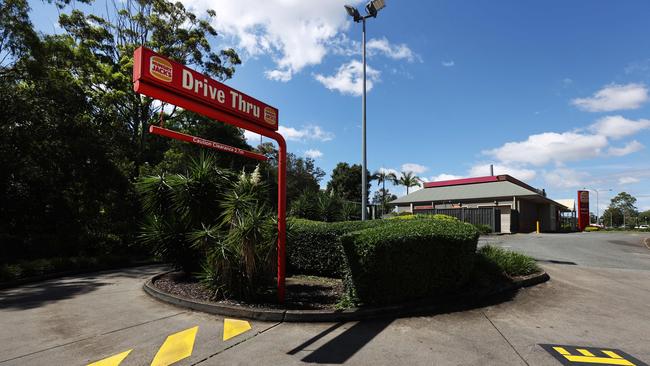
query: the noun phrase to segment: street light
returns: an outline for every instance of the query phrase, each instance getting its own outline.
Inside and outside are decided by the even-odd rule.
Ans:
[[[373,0],[368,2],[365,8],[367,14],[363,17],[355,7],[348,5],[344,6],[349,16],[353,18],[354,22],[362,22],[362,52],[363,74],[362,114],[362,220],[367,220],[367,176],[366,139],[366,19],[371,17],[375,18],[380,10],[385,7],[385,0]]]
[[[603,189],[599,190],[595,189],[590,189],[585,187],[583,189],[596,192],[597,198],[597,213],[596,217],[597,217],[596,221],[596,225],[598,225],[599,221],[599,192],[603,192],[612,191],[612,189]]]

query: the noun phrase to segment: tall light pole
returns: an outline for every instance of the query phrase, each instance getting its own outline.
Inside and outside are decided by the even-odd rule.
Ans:
[[[355,7],[348,5],[344,6],[348,14],[352,17],[355,22],[362,22],[362,52],[363,74],[362,108],[362,185],[362,220],[367,220],[367,202],[368,198],[367,185],[367,166],[366,143],[366,19],[371,17],[375,18],[380,10],[385,7],[385,0],[371,0],[365,7],[367,15],[361,16],[359,12]]]
[[[595,189],[583,188],[587,190],[596,192],[597,198],[597,204],[596,225],[598,225],[599,221],[599,192],[603,192],[612,191],[612,189],[600,189],[602,190]]]

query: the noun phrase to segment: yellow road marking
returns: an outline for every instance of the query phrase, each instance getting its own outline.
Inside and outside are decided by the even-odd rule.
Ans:
[[[571,354],[562,347],[553,347],[554,350],[561,354],[566,356]]]
[[[251,326],[249,322],[241,320],[224,318],[223,341],[225,341],[236,336],[245,332],[251,329]]]
[[[636,366],[629,361],[624,359],[616,353],[612,351],[603,350],[602,352],[610,357],[598,357],[594,355],[589,351],[585,349],[577,349],[578,352],[582,354],[582,356],[572,355],[565,348],[561,347],[553,347],[554,350],[565,357],[568,361],[573,362],[616,365],[627,366]]]
[[[635,366],[634,364],[624,359],[615,359],[607,357],[598,357],[576,356],[563,356],[572,362],[578,362],[600,364],[616,365],[627,366]]]
[[[195,327],[187,329],[183,331],[175,333],[167,337],[165,341],[158,351],[153,360],[150,366],[167,366],[179,361],[190,356],[192,354],[195,338],[199,327],[195,325]]]
[[[130,350],[117,354],[93,363],[86,365],[89,366],[117,366],[129,355],[132,350],[131,348]]]
[[[614,352],[613,351],[603,350],[602,352],[609,356],[610,357],[616,359],[621,359],[624,358]]]

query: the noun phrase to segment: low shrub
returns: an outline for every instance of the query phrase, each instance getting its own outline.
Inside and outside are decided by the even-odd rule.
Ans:
[[[481,235],[486,235],[492,233],[492,229],[489,225],[481,224],[478,224],[474,225]]]
[[[293,274],[302,274],[341,278],[345,272],[344,256],[339,238],[346,233],[386,224],[388,220],[351,221],[331,223],[294,218],[290,218],[288,223],[290,228],[287,239],[287,263],[288,271]]]
[[[587,226],[584,231],[588,232],[599,231],[600,229],[599,227],[595,226]]]
[[[350,268],[344,280],[348,295],[363,304],[384,304],[401,302],[446,292],[456,289],[465,283],[471,273],[479,234],[472,225],[455,220],[394,220],[390,225],[381,225],[345,235],[340,239]]]
[[[103,269],[123,266],[127,266],[133,263],[132,258],[110,255],[101,255],[103,256],[83,257],[62,257],[44,258],[27,261],[22,261],[12,264],[4,264],[0,265],[0,282],[9,282],[25,278],[34,277],[70,271],[84,270]]]
[[[534,259],[528,256],[518,253],[506,250],[502,248],[488,245],[478,249],[477,255],[482,256],[490,262],[495,264],[506,274],[511,277],[529,275],[540,271]]]

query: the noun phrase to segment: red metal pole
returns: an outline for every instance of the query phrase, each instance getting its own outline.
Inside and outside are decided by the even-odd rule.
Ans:
[[[277,245],[278,265],[277,275],[278,295],[278,301],[283,304],[285,300],[286,253],[286,161],[287,149],[286,142],[281,134],[275,133],[274,139],[278,142],[278,241]]]

